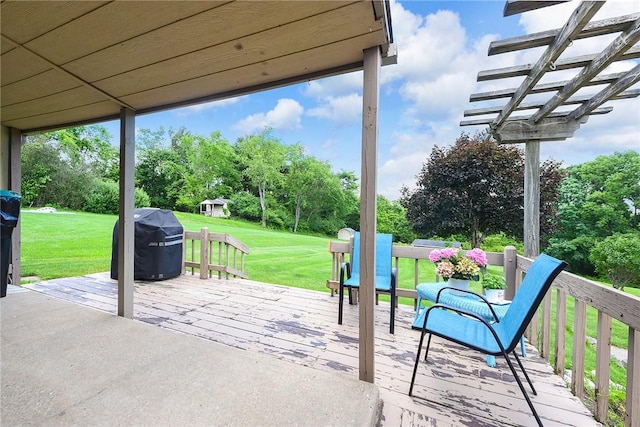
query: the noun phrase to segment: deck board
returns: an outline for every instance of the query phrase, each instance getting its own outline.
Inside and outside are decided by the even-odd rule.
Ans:
[[[249,351],[267,354],[279,359],[342,375],[358,377],[358,307],[345,304],[343,325],[337,325],[337,298],[325,293],[243,280],[200,279],[195,276],[182,276],[160,282],[135,282],[134,317],[139,320],[165,328]],[[504,361],[497,357],[497,368],[486,367],[484,355],[466,350],[460,346],[434,338],[427,363],[420,363],[413,398],[407,395],[419,336],[418,332],[410,328],[415,314],[411,306],[400,306],[396,312],[396,335],[388,334],[389,303],[381,302],[376,307],[375,379],[383,404],[380,426],[432,426],[487,425],[524,426],[535,425],[535,421]],[[523,361],[539,394],[531,398],[546,426],[594,426],[599,425],[580,401],[571,394],[562,381],[532,347],[527,345],[528,356]],[[28,288],[52,296],[113,313],[117,311],[117,282],[110,279],[107,272],[80,277],[59,279],[23,285]]]

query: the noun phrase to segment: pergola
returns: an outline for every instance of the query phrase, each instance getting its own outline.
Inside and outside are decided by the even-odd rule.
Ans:
[[[483,118],[461,121],[461,126],[478,125],[489,125],[491,134],[501,144],[525,143],[524,220],[525,256],[534,257],[539,254],[540,185],[539,166],[541,141],[558,141],[571,138],[576,130],[586,123],[590,115],[608,114],[614,107],[602,105],[614,100],[639,97],[640,89],[628,89],[640,81],[640,64],[624,72],[609,73],[606,67],[617,61],[632,60],[640,57],[640,47],[635,45],[640,39],[640,12],[628,15],[596,21],[591,20],[605,2],[601,1],[583,1],[577,7],[562,28],[491,42],[488,54],[493,55],[547,46],[536,62],[504,68],[480,71],[477,78],[478,82],[524,77],[519,86],[473,94],[469,97],[471,102],[502,100],[500,104],[464,111],[464,117],[483,116]],[[609,34],[619,34],[608,46],[601,51],[575,57],[560,57],[575,40],[598,37]],[[570,0],[537,1],[509,0],[505,4],[504,17],[559,4]],[[571,69],[576,72],[571,79],[539,84],[540,80],[547,74]],[[591,87],[600,87],[587,94],[575,95],[579,90]]]
[[[131,318],[133,309],[133,241],[135,116],[187,105],[221,99],[358,70],[364,70],[361,190],[362,278],[364,284],[372,284],[375,276],[376,187],[379,81],[380,66],[396,61],[389,0],[347,1],[172,1],[6,1],[1,2],[1,120],[2,130],[0,187],[21,193],[21,149],[24,134],[120,119],[120,176],[118,298],[118,315]],[[374,378],[373,335],[374,287],[364,285],[360,297],[360,379],[371,382]],[[15,230],[12,249],[13,279],[20,281],[20,229]]]

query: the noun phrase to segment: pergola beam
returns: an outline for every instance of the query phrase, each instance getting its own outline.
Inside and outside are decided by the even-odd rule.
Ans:
[[[585,82],[590,80],[607,67],[620,55],[640,40],[640,17],[623,32],[588,65],[581,70],[572,80],[552,97],[531,119],[536,122],[550,114],[553,111],[574,93],[582,87]]]
[[[571,113],[567,118],[569,120],[579,119],[594,110],[601,105],[611,99],[617,99],[626,93],[634,92],[640,95],[640,90],[638,90],[623,92],[622,91],[640,81],[640,64],[638,64],[623,77],[616,82],[608,86],[590,99],[590,100],[582,105]]]
[[[559,29],[545,31],[491,42],[488,51],[488,56],[549,45],[559,33]],[[576,35],[576,40],[581,39],[624,31],[633,21],[640,18],[640,13],[633,14],[610,18],[598,21],[591,22],[585,26],[583,30]]]
[[[484,92],[480,92],[470,95],[470,102],[474,102],[511,97],[517,90],[517,88],[508,88],[499,90]],[[564,86],[569,83],[569,79],[564,81],[553,82],[537,85],[530,90],[528,94],[536,94],[560,90]],[[624,71],[619,73],[615,73],[597,76],[597,77],[584,84],[585,87],[590,86],[594,86],[613,83],[625,75]]]
[[[477,77],[477,81],[487,81],[515,77],[526,76],[530,74],[534,67],[530,64],[480,71]],[[596,54],[590,54],[564,59],[548,64],[550,68],[546,71],[560,71],[588,66],[588,65],[598,58]],[[624,53],[615,58],[614,61],[619,61],[636,59],[640,58],[640,47],[631,47]]]
[[[571,0],[508,0],[505,2],[505,6],[503,10],[503,15],[505,17],[525,12],[539,9],[545,7],[552,6],[558,4],[564,3]]]
[[[632,82],[625,87],[621,88],[619,92],[611,94],[601,103],[595,106],[597,107],[608,100],[630,99],[640,96],[640,89],[637,89],[621,92],[623,90],[637,82],[637,78],[636,81]],[[465,110],[463,115],[466,117],[498,113],[502,110],[503,106],[496,106],[492,107],[489,107]],[[593,95],[582,95],[567,99],[562,105],[564,106],[591,103]],[[535,102],[522,102],[516,109],[516,111],[541,108],[545,103],[541,101],[537,101]],[[594,107],[591,111],[596,109]]]
[[[492,122],[491,127],[494,130],[498,129],[506,120],[528,93],[531,88],[533,88],[546,72],[547,67],[557,59],[575,37],[587,24],[602,6],[603,2],[582,2],[572,14],[559,33],[552,44],[546,49],[518,89],[495,120]]]
[[[465,126],[488,125],[492,123],[494,119],[490,118],[482,118],[484,119],[464,120],[460,122],[460,126]],[[534,124],[532,120],[532,116],[510,116],[504,123],[509,123],[517,121],[524,121],[529,122],[528,125],[531,126]],[[546,118],[561,119],[566,121],[571,111],[559,111],[551,113]],[[589,115],[601,115],[610,113],[613,109],[613,107],[603,107],[592,110]]]

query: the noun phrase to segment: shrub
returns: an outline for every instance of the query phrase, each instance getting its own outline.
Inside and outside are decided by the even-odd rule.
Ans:
[[[606,275],[616,289],[622,289],[626,286],[633,287],[640,287],[640,251],[640,233],[627,233],[625,234],[617,234],[607,237],[602,241],[597,243],[592,250],[589,258],[594,264],[598,273],[602,275]]]
[[[572,240],[550,239],[550,245],[544,251],[549,255],[565,261],[569,264],[567,270],[573,273],[588,276],[593,276],[595,272],[595,267],[593,263],[590,259],[590,253],[597,241],[595,237],[581,236]]]
[[[259,198],[245,191],[237,193],[233,198],[232,201],[228,206],[230,211],[233,216],[253,221],[261,221],[261,211]]]
[[[522,242],[508,236],[503,232],[500,233],[488,235],[484,240],[480,247],[487,252],[497,252],[502,253],[506,246],[515,246],[518,253],[524,253],[524,247]]]
[[[119,185],[112,181],[108,181],[96,180],[92,189],[86,196],[84,201],[83,210],[88,212],[104,214],[112,214],[117,215],[119,212]],[[134,195],[134,203],[135,207],[148,207],[150,204],[150,198],[145,191],[136,187]]]

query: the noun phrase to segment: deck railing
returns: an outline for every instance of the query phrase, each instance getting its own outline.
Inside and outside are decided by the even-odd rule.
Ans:
[[[626,427],[640,427],[640,298],[597,283],[567,272],[562,272],[555,280],[539,311],[539,315],[534,318],[525,334],[531,344],[538,348],[542,357],[549,361],[550,355],[554,355],[554,371],[564,378],[567,329],[573,330],[571,391],[588,406],[585,390],[585,358],[587,307],[597,310],[597,333],[595,379],[595,401],[592,410],[596,419],[606,425],[608,416],[612,318],[628,326],[628,348],[626,382],[626,396],[624,422]],[[398,272],[398,278],[405,274],[413,274],[414,289],[398,288],[398,296],[417,298],[415,286],[422,281],[419,276],[419,262],[428,262],[428,256],[433,248],[400,246],[394,245],[392,253]],[[504,253],[487,253],[489,265],[503,266],[508,287],[504,297],[511,299],[533,260],[517,255],[514,247],[506,247]],[[351,243],[330,241],[328,250],[332,255],[332,268],[331,279],[326,282],[333,296],[338,290],[341,263],[350,258]],[[399,271],[399,258],[406,258],[414,261],[414,272]],[[567,324],[567,298],[574,299],[574,322]],[[555,328],[553,328],[552,303],[553,293],[555,293]],[[555,335],[554,346],[551,350],[552,330]]]
[[[227,234],[221,233],[210,233],[206,227],[197,232],[185,231],[183,241],[183,261],[182,274],[187,274],[188,270],[193,276],[198,269],[201,280],[213,277],[214,272],[218,272],[216,277],[228,279],[230,276],[247,279],[248,275],[244,272],[244,258],[249,252],[249,246]]]

